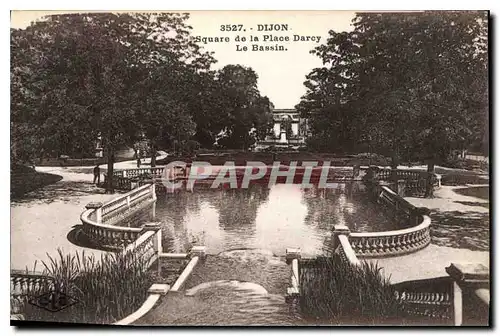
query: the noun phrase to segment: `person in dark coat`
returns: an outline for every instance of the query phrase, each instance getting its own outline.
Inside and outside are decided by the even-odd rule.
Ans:
[[[94,178],[93,182],[95,185],[97,180],[97,185],[100,184],[100,170],[99,165],[96,165],[94,168],[93,172],[94,174]]]

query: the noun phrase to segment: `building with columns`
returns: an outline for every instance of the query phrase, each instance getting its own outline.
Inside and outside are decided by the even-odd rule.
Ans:
[[[272,132],[266,138],[266,139],[257,143],[257,148],[262,149],[270,146],[290,148],[299,147],[305,144],[305,141],[309,133],[307,122],[307,119],[301,118],[299,113],[294,109],[276,109],[272,111],[274,124]]]

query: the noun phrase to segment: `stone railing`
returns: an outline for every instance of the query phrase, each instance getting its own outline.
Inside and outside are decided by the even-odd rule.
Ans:
[[[51,276],[33,271],[29,271],[11,270],[10,281],[10,293],[11,319],[22,319],[23,308],[28,302],[32,298],[46,293],[54,288],[54,280]]]
[[[161,263],[170,260],[179,260],[189,259],[189,262],[186,266],[173,285],[171,286],[167,284],[153,284],[148,291],[148,297],[143,304],[138,310],[126,317],[114,323],[114,325],[130,325],[137,321],[153,309],[157,304],[161,298],[170,292],[175,293],[180,291],[198,263],[206,258],[206,248],[203,246],[193,246],[189,253],[158,253],[158,267],[161,268]]]
[[[423,216],[423,220],[418,226],[401,230],[367,233],[350,233],[349,240],[351,246],[357,256],[362,257],[384,257],[400,255],[415,252],[427,246],[431,242],[430,229],[431,219],[427,216]]]
[[[424,171],[414,170],[389,169],[370,166],[367,171],[368,177],[380,181],[389,182],[393,184],[393,188],[401,195],[416,196],[424,194],[426,189],[428,172]],[[441,188],[441,180],[442,176],[433,172],[432,180],[434,188]]]
[[[156,167],[138,168],[124,169],[114,170],[113,172],[113,176],[123,177],[128,178],[132,178],[137,177],[142,175],[161,176],[165,167],[163,166],[160,166]]]
[[[390,231],[353,233],[345,226],[335,226],[334,235],[345,236],[342,240],[347,239],[353,250],[356,255],[363,258],[378,257],[387,257],[400,255],[415,252],[427,246],[431,242],[430,230],[431,220],[425,209],[417,208],[398,195],[388,187],[378,185],[374,191],[377,196],[377,202],[388,208],[389,212],[395,214],[396,220],[402,221],[400,225],[403,229]]]
[[[148,184],[133,190],[110,201],[104,204],[100,203],[89,203],[86,207],[87,209],[81,215],[81,220],[83,224],[83,231],[90,240],[97,245],[109,249],[120,249],[129,244],[137,240],[143,228],[124,227],[117,225],[117,223],[134,214],[156,201],[155,184]]]
[[[416,280],[398,283],[393,285],[396,298],[401,302],[402,308],[409,317],[415,320],[421,320],[429,319],[431,323],[444,324],[453,324],[453,280],[449,277],[436,278]]]
[[[459,326],[489,326],[490,301],[489,284],[489,269],[481,264],[462,264],[452,263],[446,270],[449,276],[427,279],[416,280],[399,283],[393,285],[396,297],[402,304],[403,310],[417,321]]]
[[[162,238],[161,231],[159,223],[148,223],[141,227],[142,231],[137,239],[125,247],[121,252],[125,254],[130,253],[135,255],[136,259],[145,262],[144,269],[149,269],[154,263],[158,261],[159,256],[162,252]]]

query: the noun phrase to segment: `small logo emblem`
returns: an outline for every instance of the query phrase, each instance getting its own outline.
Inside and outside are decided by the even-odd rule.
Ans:
[[[51,291],[30,300],[29,301],[30,304],[34,305],[51,312],[56,312],[64,309],[69,307],[74,304],[78,303],[78,300],[64,293],[57,291]]]

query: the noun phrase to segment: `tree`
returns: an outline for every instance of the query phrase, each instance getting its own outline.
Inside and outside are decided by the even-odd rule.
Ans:
[[[260,137],[262,138],[269,133],[272,115],[271,112],[272,104],[268,98],[261,96],[257,87],[257,81],[258,77],[253,69],[244,67],[240,65],[227,65],[218,72],[217,79],[220,85],[222,91],[223,105],[228,112],[228,116],[224,123],[224,135],[217,141],[221,145],[228,148],[237,148],[248,149]]]
[[[93,144],[98,135],[101,135],[108,159],[108,191],[113,193],[113,183],[112,179],[115,147],[126,143],[128,138],[136,133],[138,129],[129,100],[134,81],[131,75],[134,64],[126,38],[133,21],[128,14],[80,14],[78,15],[54,15],[41,22],[37,22],[19,33],[30,37],[30,42],[15,52],[33,54],[28,65],[32,76],[26,82],[35,96],[32,100],[36,105],[36,113],[30,116],[30,121],[39,125],[43,148],[65,150],[65,144],[80,143]]]
[[[133,29],[127,38],[136,66],[134,70],[134,76],[137,80],[134,105],[142,131],[150,143],[151,151],[151,165],[155,167],[156,157],[156,151],[159,147],[171,145],[174,140],[185,141],[192,137],[196,126],[193,121],[194,107],[191,102],[199,100],[200,84],[211,66],[215,61],[210,53],[203,52],[194,42],[190,32],[191,27],[186,24],[189,14],[165,13],[158,14],[133,14],[134,22]]]
[[[331,31],[327,44],[315,48],[312,52],[322,58],[325,67],[313,70],[306,83],[308,90],[298,107],[302,113],[310,117],[313,137],[326,139],[328,148],[332,149],[337,143],[350,142],[356,146],[366,142],[380,153],[393,157],[392,166],[396,168],[401,159],[425,159],[428,163],[428,187],[427,196],[432,196],[431,178],[435,163],[444,161],[452,148],[462,148],[473,141],[478,141],[487,116],[486,38],[487,34],[487,21],[486,12],[422,12],[418,13],[374,13],[358,14],[353,21],[354,31],[339,33]],[[341,130],[347,130],[348,135]]]

